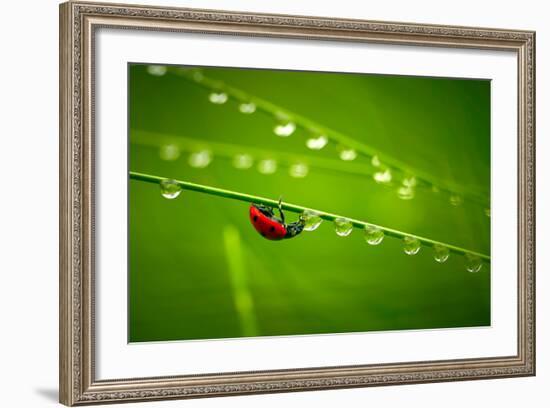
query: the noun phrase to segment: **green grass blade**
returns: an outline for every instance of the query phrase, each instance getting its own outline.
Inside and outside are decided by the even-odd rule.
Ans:
[[[246,267],[244,262],[243,249],[238,229],[231,225],[224,226],[223,234],[224,248],[228,266],[228,270],[232,288],[236,312],[239,318],[243,337],[249,337],[258,335],[257,322],[254,310],[254,303],[250,291],[248,287]]]
[[[401,239],[407,236],[418,239],[423,245],[432,247],[435,245],[441,245],[447,247],[451,252],[463,255],[468,254],[476,256],[490,263],[490,256],[449,244],[382,226],[365,222],[340,215],[330,213],[315,209],[303,207],[295,204],[282,202],[282,209],[300,214],[307,210],[315,211],[323,219],[329,221],[333,221],[338,218],[346,218],[352,223],[354,227],[363,228],[368,225],[372,225],[384,231],[385,235]],[[278,200],[270,199],[253,195],[190,182],[177,180],[174,180],[182,189],[199,192],[216,196],[269,206],[274,208],[278,206]],[[130,172],[130,179],[147,182],[159,185],[161,181],[169,178],[135,172]]]

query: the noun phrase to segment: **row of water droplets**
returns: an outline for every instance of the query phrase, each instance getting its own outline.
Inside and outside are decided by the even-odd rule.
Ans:
[[[411,200],[415,198],[416,190],[420,183],[414,175],[404,175],[397,184],[397,196],[402,200]],[[393,185],[393,181],[394,175],[392,171],[389,167],[383,165],[378,156],[376,155],[371,158],[371,165],[378,169],[373,175],[373,178],[376,183],[383,185]],[[458,207],[464,204],[464,198],[461,194],[453,192],[448,192],[448,202],[454,207]],[[439,194],[443,192],[437,185],[426,185],[433,194]],[[489,218],[491,213],[489,206],[484,209],[484,214]]]
[[[276,124],[273,127],[273,133],[277,136],[283,138],[290,137],[297,129],[297,125],[285,112],[278,112],[274,115]],[[305,145],[309,150],[318,151],[326,147],[329,143],[329,138],[320,132],[315,132],[311,131],[311,136],[306,139]],[[258,164],[258,170],[263,174],[274,174],[277,168],[277,162],[273,159],[263,159]],[[357,159],[357,153],[354,149],[340,145],[337,148],[339,158],[344,161],[351,161]],[[217,91],[211,91],[208,96],[209,101],[214,104],[219,105],[225,104],[229,99],[228,93],[219,90]],[[246,169],[252,167],[252,157],[245,154],[235,156],[233,163],[234,167],[240,169]],[[299,178],[305,177],[309,170],[307,164],[303,163],[296,163],[290,167],[289,171],[291,176]],[[248,101],[238,103],[238,108],[239,112],[248,115],[255,113],[257,108],[254,102]],[[199,71],[194,71],[195,80],[200,82],[202,75]]]
[[[231,160],[232,164],[235,169],[244,170],[251,169],[255,165],[258,172],[264,175],[270,175],[275,173],[279,170],[280,164],[275,158],[265,158],[255,159],[252,155],[243,152],[234,154]],[[201,169],[208,167],[214,159],[214,154],[207,148],[196,149],[189,154],[188,159],[189,166]],[[397,194],[400,199],[407,200],[414,198],[417,181],[416,177],[412,176],[405,176],[402,180],[400,185],[397,189]],[[169,161],[174,161],[180,158],[181,154],[180,148],[175,144],[163,144],[159,150],[159,155],[162,160]],[[309,165],[303,162],[298,161],[288,165],[288,174],[294,178],[303,178],[307,177],[310,171]],[[378,184],[385,185],[390,185],[392,181],[392,174],[389,169],[385,169],[374,172],[373,178]],[[462,196],[452,193],[449,197],[450,204],[457,207],[463,204],[463,200]],[[379,159],[376,155],[372,161],[373,166],[377,167],[381,166]],[[433,193],[438,193],[441,191],[433,185],[431,189]],[[486,208],[484,212],[487,217],[490,217],[490,209]]]
[[[370,224],[366,224],[363,228],[364,238],[367,244],[374,246],[381,244],[385,237],[384,231],[380,227]],[[167,199],[175,199],[180,195],[182,188],[177,181],[170,179],[163,179],[160,183],[161,195]],[[320,226],[323,220],[318,212],[311,210],[305,210],[300,216],[304,223],[304,230],[309,232],[314,231]],[[351,220],[343,217],[337,217],[333,222],[336,234],[341,237],[347,237],[353,232],[353,224]],[[415,255],[419,253],[422,247],[420,240],[413,236],[407,235],[403,237],[403,250],[406,255]],[[450,253],[449,248],[441,244],[435,244],[433,247],[433,257],[436,262],[443,263],[449,259]],[[482,259],[472,254],[465,253],[466,265],[466,269],[470,272],[474,273],[480,271],[482,267]]]
[[[369,158],[375,171],[372,177],[376,183],[387,186],[397,186],[396,191],[397,197],[402,200],[411,200],[415,198],[418,182],[414,175],[408,175],[404,171],[399,172],[404,174],[399,182],[395,183],[395,170],[383,164],[377,154]],[[286,138],[292,135],[297,129],[297,125],[287,113],[277,111],[274,115],[275,122],[273,133],[280,137]],[[309,130],[310,136],[306,140],[305,144],[308,149],[316,151],[323,149],[329,144],[330,140],[326,134],[313,130]],[[189,163],[193,167],[204,168],[212,161],[212,155],[207,149],[190,154]],[[221,85],[216,89],[211,90],[207,99],[214,105],[224,105],[230,100],[230,96]],[[277,161],[273,159],[262,159],[257,163],[257,168],[260,173],[268,175],[277,172]],[[338,145],[337,150],[339,158],[344,161],[354,161],[358,156],[357,151],[349,146]],[[253,158],[246,154],[241,154],[234,157],[233,166],[238,169],[247,169],[253,166]],[[304,163],[297,163],[290,166],[289,173],[293,178],[305,178],[309,171],[309,166]],[[249,115],[256,112],[257,106],[252,100],[238,102],[238,109],[242,114]],[[167,72],[167,67],[160,65],[150,65],[147,69],[152,76],[164,76]],[[464,199],[461,194],[450,192],[447,199],[451,205],[457,207],[463,204]],[[200,69],[192,68],[186,70],[191,73],[191,78],[198,83],[203,82],[204,76]],[[429,188],[432,193],[438,194],[442,190],[437,186],[432,184]],[[484,214],[490,218],[490,207],[485,207]],[[176,151],[177,147],[172,145],[165,149]],[[168,155],[161,153],[161,157],[171,157]]]
[[[297,126],[288,115],[282,112],[277,112],[275,115],[276,123],[273,128],[273,133],[278,136],[285,138],[290,136],[296,131]],[[308,138],[305,144],[308,149],[313,150],[320,150],[327,146],[329,142],[329,138],[323,134],[318,134]],[[229,95],[224,91],[220,89],[211,91],[208,96],[208,100],[215,105],[221,105],[226,104],[229,100]],[[357,159],[357,153],[354,149],[343,146],[338,146],[338,153],[341,160],[350,161]],[[257,106],[253,101],[239,102],[238,109],[240,113],[247,114],[252,114],[256,112]],[[166,74],[167,68],[163,66],[154,65],[149,65],[148,71],[151,75],[158,76],[162,76]],[[204,77],[200,70],[194,69],[192,77],[196,82],[201,82]],[[234,167],[241,168],[249,168],[252,164],[247,156],[241,159],[242,167],[238,164]],[[240,160],[236,158],[237,163]],[[268,165],[267,167],[273,167]]]
[[[214,159],[213,153],[208,149],[197,149],[188,155],[188,163],[190,167],[201,169],[208,167]],[[275,173],[279,170],[279,165],[278,161],[272,158],[263,158],[256,161],[256,168],[259,173],[266,175],[270,175]],[[232,164],[234,168],[241,170],[251,169],[255,165],[255,160],[250,154],[244,153],[237,153],[232,158]],[[178,160],[181,154],[180,148],[175,144],[165,144],[160,147],[159,156],[166,161],[173,161]],[[298,178],[305,178],[309,173],[309,165],[302,162],[296,162],[288,165],[288,173],[291,177]]]
[[[276,173],[280,167],[278,161],[273,158],[262,158],[255,161],[252,155],[245,153],[237,153],[232,158],[232,164],[234,168],[241,170],[251,169],[256,162],[256,168],[259,173],[266,175],[270,175]],[[208,167],[214,159],[213,153],[208,149],[197,149],[189,154],[188,159],[188,163],[191,167],[200,169]],[[415,195],[415,189],[418,183],[416,177],[412,176],[406,176],[401,180],[401,184],[397,189],[397,194],[400,199],[405,200],[411,200]],[[159,154],[160,158],[166,161],[174,161],[180,158],[181,152],[177,144],[165,144],[160,147]],[[288,165],[288,174],[294,178],[304,178],[308,175],[310,170],[309,165],[303,162],[296,162]],[[373,178],[376,183],[383,185],[390,185],[392,182],[392,173],[387,167],[383,170],[378,170],[373,174]],[[463,197],[457,194],[451,194],[449,197],[450,204],[457,207],[463,204]],[[376,155],[372,160],[372,165],[376,167],[380,167],[381,163]],[[433,185],[430,190],[434,193],[438,193],[441,191]],[[484,212],[486,216],[490,217],[490,209],[486,208]]]
[[[384,231],[376,225],[367,224],[363,226],[364,238],[367,244],[374,246],[381,244],[385,237]],[[301,216],[305,223],[304,230],[309,231],[313,231],[319,227],[322,222],[320,214],[311,210],[306,210]],[[333,222],[336,234],[341,237],[347,237],[353,232],[353,224],[351,220],[343,217],[338,217]],[[403,250],[406,255],[415,255],[419,253],[422,247],[421,241],[415,237],[411,236],[403,236]],[[441,244],[435,244],[433,247],[433,257],[436,262],[443,263],[447,261],[450,256],[450,252],[449,248]],[[467,253],[465,254],[466,262],[466,269],[470,272],[475,273],[480,271],[482,267],[482,260],[477,256]]]
[[[280,111],[274,114],[275,124],[273,128],[273,133],[277,136],[283,138],[287,138],[294,134],[297,129],[297,125],[288,114]],[[305,146],[309,149],[315,151],[319,151],[323,149],[328,145],[330,141],[328,136],[322,132],[314,130],[309,130],[310,135],[305,142]],[[355,149],[339,144],[337,148],[338,157],[344,161],[352,161],[356,159],[358,155]],[[219,105],[224,104],[229,101],[229,95],[222,90],[210,91],[208,98],[211,103]],[[239,102],[238,111],[244,114],[253,114],[257,108],[254,102],[248,101],[246,102]],[[203,77],[201,71],[195,70],[193,74],[195,81],[200,82]]]

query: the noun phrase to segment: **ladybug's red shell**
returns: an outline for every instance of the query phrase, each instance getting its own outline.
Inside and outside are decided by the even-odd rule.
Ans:
[[[270,240],[280,240],[284,239],[287,233],[287,229],[283,224],[261,212],[260,209],[251,204],[249,212],[251,222],[255,229],[264,237]]]

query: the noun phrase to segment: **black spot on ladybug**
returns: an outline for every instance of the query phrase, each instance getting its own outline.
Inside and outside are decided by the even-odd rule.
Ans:
[[[253,220],[255,223],[258,219],[258,217],[256,214],[253,218]]]
[[[273,226],[271,226],[270,229],[271,232],[274,232],[275,231],[275,227]]]

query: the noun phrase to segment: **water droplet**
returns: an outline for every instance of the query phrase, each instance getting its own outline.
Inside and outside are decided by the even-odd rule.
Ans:
[[[226,103],[228,99],[228,95],[224,92],[211,92],[209,95],[209,101],[214,104],[222,104]]]
[[[326,146],[328,142],[328,138],[323,135],[321,135],[316,138],[311,138],[307,139],[306,144],[307,147],[312,150],[320,150]]]
[[[374,181],[380,184],[387,184],[391,183],[392,177],[391,170],[387,169],[383,171],[374,172],[373,177]]]
[[[466,262],[466,267],[467,271],[472,273],[476,273],[480,271],[482,267],[482,263],[481,258],[475,255],[468,253],[465,254]]]
[[[405,236],[403,239],[404,244],[403,248],[405,253],[408,255],[414,255],[418,253],[420,251],[421,245],[420,241],[418,239],[411,236]]]
[[[379,228],[373,225],[366,225],[364,228],[364,233],[366,242],[371,245],[378,245],[383,241],[384,237],[384,232]]]
[[[376,155],[372,157],[371,162],[372,166],[377,167],[379,167],[381,164],[379,157]]]
[[[339,152],[339,156],[341,160],[348,161],[352,161],[356,159],[357,158],[357,154],[355,150],[351,148],[342,148]]]
[[[398,197],[403,200],[410,200],[414,198],[414,193],[415,193],[413,188],[408,186],[402,186],[398,188]]]
[[[255,112],[256,110],[256,106],[254,103],[250,102],[246,103],[241,103],[239,106],[239,111],[244,114],[251,114]]]
[[[490,208],[486,208],[484,211],[484,212],[487,217],[491,217],[491,210]]]
[[[169,145],[164,145],[160,147],[159,155],[162,160],[169,161],[173,161],[178,159],[180,155],[180,151],[178,146],[174,144],[167,144]]]
[[[295,178],[303,178],[307,176],[309,169],[307,165],[303,163],[298,163],[290,166],[289,171],[290,176],[291,176]]]
[[[440,244],[435,244],[434,247],[434,258],[438,263],[442,263],[446,262],[450,255],[450,252],[448,248]]]
[[[439,187],[435,186],[437,185],[432,185],[431,187],[431,191],[434,193],[439,193],[440,191]]]
[[[323,221],[321,217],[320,217],[318,213],[312,210],[306,210],[302,213],[301,218],[304,222],[304,230],[307,231],[313,231],[317,229]]]
[[[271,159],[263,159],[265,160],[261,160],[258,164],[258,171],[263,174],[272,174],[276,172],[277,168],[277,163],[275,160]]]
[[[415,187],[417,184],[417,180],[415,176],[407,176],[409,177],[405,177],[402,181],[402,185],[408,187]]]
[[[295,130],[296,129],[296,125],[292,122],[288,121],[290,122],[287,122],[281,123],[275,126],[273,130],[276,135],[282,137],[287,137],[291,135]]]
[[[463,200],[461,196],[456,194],[452,194],[449,199],[449,202],[454,206],[460,206],[463,202]]]
[[[192,74],[192,78],[197,82],[201,82],[204,78],[204,76],[202,72],[198,69],[194,69],[193,73]]]
[[[165,75],[167,71],[167,67],[162,65],[149,65],[147,68],[147,72],[151,75],[160,77],[161,76]]]
[[[210,151],[206,150],[200,150],[202,151],[195,152],[190,155],[189,158],[188,162],[191,167],[198,168],[204,168],[208,166],[212,160],[212,156]]]
[[[350,235],[353,229],[353,225],[352,225],[351,221],[346,218],[340,217],[341,218],[336,218],[334,221],[336,234],[339,236],[344,237]]]
[[[162,196],[168,199],[174,199],[180,195],[182,189],[180,185],[174,180],[170,179],[165,179],[160,182],[160,187]]]
[[[233,166],[238,169],[248,169],[252,167],[253,163],[253,159],[250,155],[246,154],[238,154],[234,156],[233,161]]]

